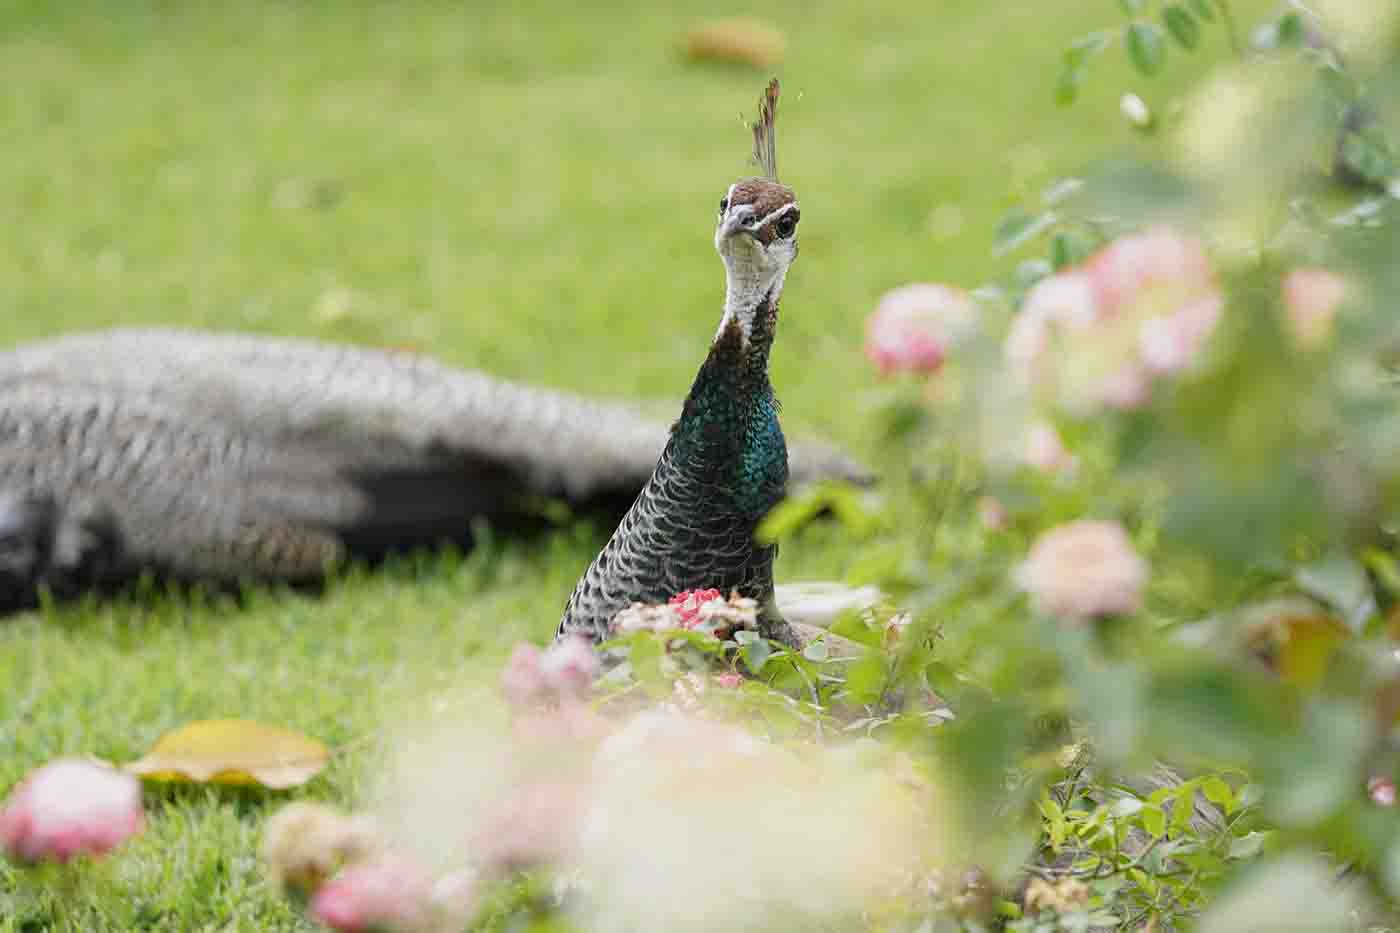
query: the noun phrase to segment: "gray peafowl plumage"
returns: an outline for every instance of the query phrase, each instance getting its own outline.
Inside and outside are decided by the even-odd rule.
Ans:
[[[392,549],[446,539],[464,540],[478,516],[500,524],[530,518],[541,499],[560,498],[617,516],[647,479],[666,440],[666,425],[628,403],[596,401],[455,369],[418,354],[334,346],[310,341],[169,330],[119,330],[54,338],[0,353],[0,611],[31,605],[43,587],[63,596],[145,575],[220,583],[252,579],[314,581],[347,555],[379,556]],[[866,478],[863,470],[827,445],[816,443],[795,450],[795,471],[807,477]]]
[[[663,602],[680,591],[702,588],[736,591],[759,602],[761,629],[765,636],[793,644],[794,634],[775,606],[772,568],[776,547],[755,542],[756,526],[783,495],[789,475],[788,453],[767,368],[785,276],[798,251],[796,233],[800,212],[793,191],[777,182],[774,127],[779,85],[774,78],[760,103],[759,119],[752,125],[755,157],[767,176],[734,183],[721,201],[715,245],[726,266],[727,284],[723,318],[655,469],[608,543],[583,575],[566,606],[557,635],[579,634],[595,641],[605,638],[614,615],[634,602]]]

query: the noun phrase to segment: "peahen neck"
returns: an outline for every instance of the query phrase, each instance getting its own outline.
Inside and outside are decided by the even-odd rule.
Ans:
[[[731,274],[724,315],[709,354],[699,370],[675,429],[674,440],[683,447],[690,461],[726,478],[737,508],[761,518],[781,496],[787,474],[787,450],[778,420],[778,406],[769,377],[768,367],[783,283],[780,275],[760,288],[737,287]]]

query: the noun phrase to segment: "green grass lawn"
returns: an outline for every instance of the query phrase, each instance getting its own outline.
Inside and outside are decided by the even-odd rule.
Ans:
[[[438,3],[2,3],[0,17],[0,345],[64,331],[113,325],[177,324],[424,348],[452,362],[590,393],[681,397],[720,314],[723,270],[709,243],[716,206],[732,179],[748,172],[744,127],[766,74],[686,62],[677,52],[692,4]],[[788,35],[779,165],[803,202],[802,253],[786,292],[773,373],[789,425],[820,430],[873,457],[861,399],[876,383],[859,350],[865,316],[882,290],[918,278],[974,285],[994,270],[988,247],[999,215],[1014,198],[1138,141],[1117,113],[1117,93],[1129,79],[1116,51],[1071,112],[1049,105],[1063,44],[1119,15],[1113,0],[1050,5],[956,0],[813,4],[783,1],[762,8]],[[575,580],[608,529],[579,527],[542,542],[500,542],[464,558],[428,555],[336,581],[323,596],[258,592],[242,607],[169,600],[63,607],[0,622],[0,790],[52,755],[89,753],[129,761],[166,729],[193,718],[243,716],[299,727],[335,745],[372,732],[385,716],[500,658],[515,639],[547,637]],[[83,929],[258,930],[299,928],[301,921],[261,886],[253,855],[261,816],[283,798],[195,790],[148,794],[152,825],[75,904]],[[786,579],[840,574],[844,555],[839,534],[819,529],[784,550],[778,572]],[[0,864],[0,930],[46,930],[49,907],[15,895],[12,870]],[[352,755],[302,793],[353,803],[364,775]],[[1158,104],[1197,70],[1176,59],[1166,80],[1137,88]],[[1222,35],[1209,32],[1207,57],[1223,53]]]

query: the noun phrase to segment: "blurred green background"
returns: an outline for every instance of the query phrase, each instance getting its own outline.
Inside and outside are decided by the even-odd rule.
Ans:
[[[1120,53],[1095,63],[1116,80],[1095,80],[1068,112],[1051,103],[1061,49],[1080,33],[1119,20],[1115,1],[781,3],[695,12],[694,4],[548,3],[6,3],[0,17],[0,345],[72,330],[119,325],[178,324],[416,348],[490,373],[600,394],[681,398],[714,332],[724,281],[710,240],[717,202],[733,179],[750,172],[744,125],[768,72],[685,59],[684,34],[707,15],[760,15],[786,34],[779,165],[803,203],[802,255],[789,280],[772,368],[788,425],[822,431],[874,460],[863,401],[878,383],[860,350],[865,316],[884,289],[919,279],[974,286],[996,271],[989,244],[1004,209],[1096,159],[1139,146],[1110,89],[1133,86],[1157,107],[1226,51],[1221,33],[1208,31],[1204,52],[1150,84],[1132,78]],[[547,637],[574,582],[609,529],[584,526],[540,542],[491,544],[467,558],[426,555],[335,582],[324,596],[254,593],[242,609],[167,599],[62,607],[0,622],[0,789],[42,760],[64,752],[133,759],[162,731],[191,718],[240,715],[301,727],[335,744],[369,733],[382,717],[524,637]],[[152,828],[82,903],[88,928],[269,929],[300,922],[257,882],[252,847],[266,799],[193,791],[160,797]],[[840,574],[846,552],[837,530],[815,528],[781,554],[782,579]],[[47,907],[17,894],[0,864],[0,931],[45,924]],[[354,760],[341,760],[313,794],[353,800],[361,779]]]

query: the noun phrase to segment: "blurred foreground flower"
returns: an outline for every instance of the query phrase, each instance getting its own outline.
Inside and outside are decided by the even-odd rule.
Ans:
[[[1102,407],[1132,409],[1147,403],[1153,378],[1186,370],[1198,359],[1225,306],[1201,244],[1165,226],[1117,239],[1080,266],[1043,279],[1029,293],[1008,334],[1003,354],[1020,384],[1037,390],[1074,414],[1087,415]]]
[[[137,778],[87,760],[70,758],[54,760],[31,773],[11,795],[0,812],[0,845],[8,856],[22,862],[66,862],[78,856],[101,856],[139,832],[144,825],[140,783]]]
[[[900,372],[931,373],[940,368],[951,349],[970,334],[977,322],[977,307],[972,298],[961,290],[940,284],[911,284],[890,291],[882,297],[867,323],[866,356],[886,375]]]
[[[1305,350],[1316,349],[1326,344],[1330,338],[1336,314],[1347,297],[1347,282],[1340,275],[1320,267],[1303,267],[1291,271],[1283,281],[1283,295],[1289,333],[1298,347]]]
[[[320,887],[312,899],[308,912],[311,918],[330,929],[342,932],[415,930],[424,928],[428,921],[433,888],[428,876],[406,861],[386,857],[354,864]]]
[[[1079,621],[1102,615],[1130,614],[1140,609],[1143,591],[1149,576],[1148,564],[1138,555],[1124,529],[1117,522],[1080,520],[1051,529],[1036,538],[1027,560],[1016,570],[1016,583],[1029,593],[1036,610],[1046,614]]]
[[[1063,473],[1072,472],[1077,465],[1077,459],[1066,449],[1059,433],[1054,426],[1042,419],[1031,423],[1027,429],[1025,459],[1027,464],[1037,470],[1048,473]]]
[[[554,643],[544,650],[525,642],[517,644],[501,676],[502,692],[515,707],[526,707],[546,702],[581,698],[587,694],[599,670],[598,660],[590,645],[582,638],[570,637]]]
[[[600,747],[593,773],[593,786],[579,841],[578,865],[592,889],[580,908],[584,928],[684,931],[837,928],[926,856],[942,854],[945,828],[925,808],[933,794],[910,792],[893,773],[842,749],[790,749],[759,740],[742,729],[677,712],[651,711],[639,714]],[[742,819],[731,819],[737,794],[742,801]]]
[[[837,748],[779,746],[707,715],[664,707],[646,709],[621,718],[602,742],[524,743],[480,714],[452,726],[440,721],[418,742],[401,729],[372,812],[396,851],[449,877],[462,876],[469,901],[479,887],[522,869],[546,869],[579,880],[567,907],[582,929],[664,929],[669,931],[795,929],[852,915],[925,857],[949,851],[931,805],[937,788],[910,789],[896,769]],[[383,888],[347,871],[316,895],[322,921],[352,922],[371,914],[364,903],[377,904]],[[422,888],[411,876],[401,885],[414,896],[391,901],[378,915],[383,923],[409,921]],[[743,802],[743,819],[735,819],[735,800]]]
[[[1394,807],[1397,799],[1397,789],[1393,781],[1383,776],[1372,776],[1367,783],[1367,793],[1371,800],[1376,804],[1383,807]]]
[[[267,820],[262,832],[258,854],[270,881],[280,889],[308,897],[341,866],[366,858],[376,846],[375,834],[369,820],[362,816],[351,817],[334,808],[314,802],[294,802],[282,808]]]

